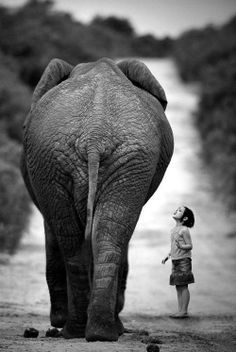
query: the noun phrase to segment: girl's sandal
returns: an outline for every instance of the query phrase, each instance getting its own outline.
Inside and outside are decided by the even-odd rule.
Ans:
[[[189,318],[189,317],[188,313],[180,314],[182,313],[177,313],[169,316],[172,318],[177,319],[184,319]]]

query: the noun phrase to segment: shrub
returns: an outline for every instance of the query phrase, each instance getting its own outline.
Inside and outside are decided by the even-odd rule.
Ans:
[[[28,215],[30,212],[30,200],[22,179],[18,165],[19,164],[20,148],[17,143],[10,141],[7,142],[7,138],[1,135],[1,143],[4,139],[6,141],[0,145],[0,217],[0,251],[4,251],[12,254],[17,248],[21,238],[22,233],[26,226],[28,221]]]
[[[1,78],[0,83],[0,118],[1,130],[5,130],[6,134],[11,138],[16,140],[20,142],[22,139],[22,125],[30,105],[31,93],[28,87],[25,86],[20,80],[18,76],[17,67],[16,63],[14,66],[14,60],[10,59],[2,53],[0,51],[0,74]]]
[[[196,125],[200,132],[204,148],[204,152],[203,156],[210,169],[214,170],[214,175],[213,179],[217,190],[221,194],[232,211],[236,211],[236,169],[235,165],[236,155],[236,88],[235,84],[236,78],[236,44],[235,40],[236,24],[236,16],[230,22],[220,28],[209,27],[202,30],[196,30],[188,32],[181,36],[175,43],[175,58],[181,74],[182,78],[186,80],[196,80],[201,82],[200,102],[196,116]]]

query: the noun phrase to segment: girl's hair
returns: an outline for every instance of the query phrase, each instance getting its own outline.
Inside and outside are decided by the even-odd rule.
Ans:
[[[181,221],[183,219],[182,224],[190,228],[194,226],[195,220],[194,215],[192,211],[192,210],[185,206],[183,207],[185,208]],[[187,217],[187,220],[183,220],[186,217]]]

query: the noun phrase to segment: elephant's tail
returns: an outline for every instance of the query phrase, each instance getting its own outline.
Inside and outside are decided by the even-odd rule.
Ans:
[[[100,158],[97,150],[89,150],[88,153],[88,179],[89,183],[88,188],[87,211],[87,217],[85,233],[85,240],[90,242],[92,230],[94,210],[94,205],[97,188],[98,174]]]

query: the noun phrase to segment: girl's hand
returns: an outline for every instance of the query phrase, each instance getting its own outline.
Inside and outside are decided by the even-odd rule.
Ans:
[[[161,263],[164,264],[165,264],[165,263],[169,258],[169,256],[168,256],[164,258]]]
[[[176,244],[179,249],[182,249],[182,246],[180,244],[177,240],[175,240]]]

